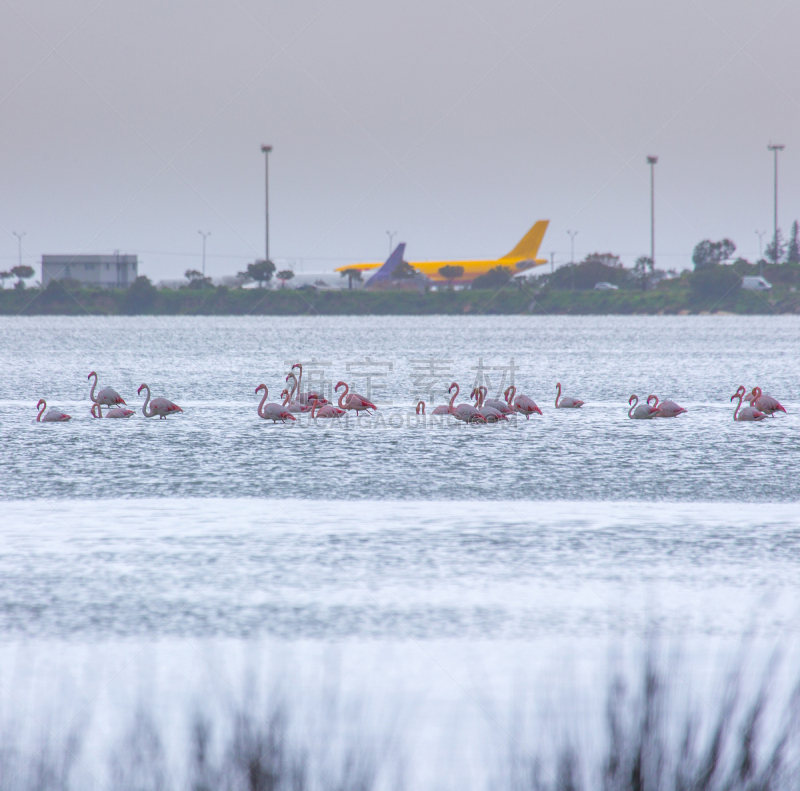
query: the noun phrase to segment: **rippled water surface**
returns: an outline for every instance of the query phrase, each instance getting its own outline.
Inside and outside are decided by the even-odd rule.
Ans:
[[[332,499],[736,500],[795,501],[800,497],[797,412],[800,405],[800,320],[793,317],[707,317],[347,317],[247,318],[233,317],[105,318],[33,317],[6,319],[0,330],[0,465],[4,471],[2,498],[249,497]],[[341,378],[380,405],[377,415],[332,425],[301,418],[296,425],[276,426],[257,418],[255,386],[264,381],[276,398],[292,361],[305,361],[308,379],[327,390]],[[494,391],[512,378],[519,391],[534,397],[545,415],[495,426],[470,427],[414,418],[413,404],[419,397],[440,404],[449,381],[459,382],[464,399],[478,376]],[[142,382],[181,405],[185,413],[166,420],[97,421],[90,418],[86,375],[97,369],[101,386],[113,386],[136,409],[142,404],[135,391]],[[790,414],[756,425],[733,423],[729,398],[738,384],[759,385],[781,399]],[[631,421],[626,418],[627,398],[633,393],[674,398],[690,411],[676,420]],[[34,405],[41,396],[75,416],[65,425],[37,425]],[[588,402],[581,411],[553,410],[555,381],[562,381],[565,392]]]

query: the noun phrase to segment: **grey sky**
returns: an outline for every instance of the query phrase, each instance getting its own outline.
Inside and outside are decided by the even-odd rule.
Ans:
[[[629,262],[649,250],[649,187],[646,154],[657,154],[657,262],[665,268],[688,266],[692,248],[700,238],[730,236],[747,257],[758,255],[756,231],[772,228],[772,161],[767,142],[786,143],[781,159],[781,226],[800,216],[800,67],[800,4],[779,0],[649,1],[552,0],[537,2],[458,0],[379,3],[364,0],[123,2],[116,0],[0,0],[0,133],[2,177],[0,200],[0,267],[16,261],[15,231],[26,231],[24,259],[38,261],[42,253],[134,251],[154,281],[200,265],[200,229],[209,230],[207,270],[215,276],[234,272],[263,253],[263,142],[271,142],[271,250],[273,258],[295,260],[299,271],[322,271],[350,260],[379,260],[388,252],[387,230],[396,231],[412,259],[503,255],[539,217],[552,220],[541,252],[569,257],[568,228],[577,229],[576,252],[613,251]]]

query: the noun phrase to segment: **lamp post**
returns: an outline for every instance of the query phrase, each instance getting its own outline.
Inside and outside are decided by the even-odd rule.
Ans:
[[[778,249],[778,158],[778,152],[786,147],[782,144],[769,144],[767,149],[773,151],[774,157],[774,236],[773,240],[774,250],[774,263],[778,263],[779,250]]]
[[[18,266],[22,266],[22,237],[26,235],[26,232],[21,232],[21,233],[14,231],[13,234],[18,240]]]
[[[578,233],[578,231],[567,230],[566,232],[570,236],[571,242],[571,264],[574,265],[574,238]]]
[[[269,254],[269,201],[268,168],[268,160],[269,154],[272,150],[272,146],[263,144],[262,143],[261,150],[265,155],[265,257],[266,261],[270,261]]]
[[[763,244],[762,240],[766,232],[756,230],[755,232],[759,239],[759,259],[760,275],[763,276]]]
[[[655,266],[655,248],[654,225],[654,167],[658,160],[658,156],[647,156],[647,162],[650,166],[650,190],[651,204],[650,208],[651,220],[651,234],[650,257],[653,266]]]
[[[203,240],[202,245],[202,274],[204,278],[205,276],[206,249],[206,241],[207,237],[211,235],[211,232],[204,232],[199,230],[198,233],[202,236]]]

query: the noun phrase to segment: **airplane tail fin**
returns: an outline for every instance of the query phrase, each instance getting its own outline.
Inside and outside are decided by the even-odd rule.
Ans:
[[[403,257],[406,244],[403,242],[398,244],[387,260],[384,263],[367,281],[364,286],[366,286],[390,279],[396,267],[403,261]]]
[[[535,260],[549,224],[549,220],[541,220],[536,222],[515,247],[506,255],[500,260],[511,259],[516,259]]]

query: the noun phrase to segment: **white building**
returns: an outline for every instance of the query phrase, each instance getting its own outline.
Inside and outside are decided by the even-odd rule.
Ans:
[[[115,253],[111,255],[42,255],[42,285],[46,288],[51,280],[76,280],[82,284],[107,288],[126,288],[138,277],[138,260],[136,255],[131,255]]]

